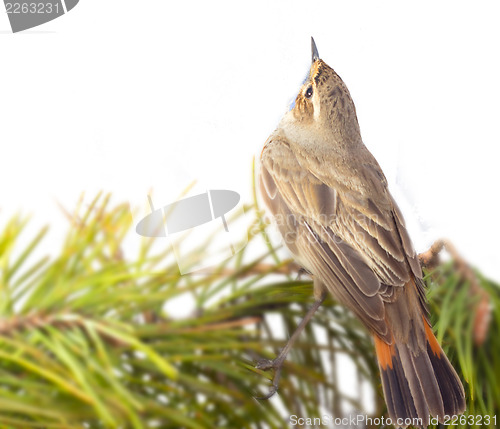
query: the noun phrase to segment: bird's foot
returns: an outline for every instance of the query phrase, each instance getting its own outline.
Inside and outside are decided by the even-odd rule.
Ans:
[[[270,386],[268,394],[255,398],[261,400],[266,400],[270,398],[278,391],[279,383],[280,378],[283,365],[286,358],[286,354],[280,353],[277,358],[273,359],[260,359],[254,368],[266,371],[273,369],[275,372],[272,381],[272,385]]]
[[[287,356],[294,343],[307,324],[326,298],[326,289],[321,289],[321,293],[298,326],[284,347],[279,354],[274,360],[262,359],[258,361],[255,367],[257,369],[265,370],[274,369],[275,371],[272,383],[269,393],[263,397],[257,397],[257,399],[265,400],[270,398],[277,392],[282,369]]]

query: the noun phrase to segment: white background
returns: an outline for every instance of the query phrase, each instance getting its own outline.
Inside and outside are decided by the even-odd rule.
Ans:
[[[321,57],[339,73],[348,86],[356,105],[364,142],[379,161],[404,212],[418,251],[425,250],[436,237],[449,236],[464,256],[491,277],[500,281],[499,174],[500,119],[499,2],[421,2],[410,4],[397,1],[259,2],[185,2],[109,0],[83,0],[67,15],[27,32],[11,34],[6,13],[0,13],[0,226],[16,211],[33,215],[32,228],[50,222],[51,234],[45,248],[55,249],[68,226],[55,201],[71,209],[82,191],[86,191],[88,200],[99,189],[113,192],[117,201],[129,200],[133,204],[143,204],[150,189],[176,195],[195,177],[210,189],[234,189],[250,202],[251,162],[296,94],[310,63],[310,35],[315,37]]]

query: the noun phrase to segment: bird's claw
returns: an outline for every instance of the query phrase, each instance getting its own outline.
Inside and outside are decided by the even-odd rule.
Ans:
[[[255,366],[256,369],[264,370],[265,371],[276,368],[275,360],[265,359],[260,359]]]
[[[274,384],[269,388],[269,393],[263,396],[255,397],[258,400],[267,400],[271,398],[277,391],[278,390],[278,386]]]
[[[272,397],[278,390],[279,382],[281,374],[282,367],[285,359],[283,358],[286,356],[279,356],[273,360],[269,359],[260,359],[255,366],[255,368],[266,371],[274,368],[275,372],[272,384],[269,389],[269,393],[265,395],[260,397],[256,397],[256,399],[261,400],[266,400]]]

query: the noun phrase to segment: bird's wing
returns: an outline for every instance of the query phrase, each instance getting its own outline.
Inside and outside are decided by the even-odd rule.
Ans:
[[[363,322],[383,338],[387,336],[387,327],[384,320],[384,301],[391,301],[396,288],[408,282],[410,278],[410,269],[422,274],[400,213],[395,205],[389,215],[379,210],[373,201],[359,202],[352,196],[347,196],[329,186],[301,165],[283,137],[273,133],[266,144],[261,157],[260,186],[264,200],[272,212],[285,242],[298,261],[322,281],[342,303],[352,309]]]

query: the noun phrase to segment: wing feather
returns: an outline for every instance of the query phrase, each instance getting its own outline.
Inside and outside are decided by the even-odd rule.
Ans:
[[[352,309],[364,323],[383,338],[388,334],[385,320],[384,302],[390,302],[396,295],[394,291],[409,281],[411,270],[419,279],[421,275],[420,266],[405,227],[402,215],[386,188],[383,181],[368,167],[367,174],[373,176],[370,180],[376,183],[378,195],[383,191],[388,195],[382,205],[369,199],[361,200],[359,195],[344,193],[329,185],[301,165],[283,137],[273,133],[268,140],[261,156],[260,186],[264,200],[277,220],[278,226],[286,244],[300,263],[319,278],[343,304]]]

